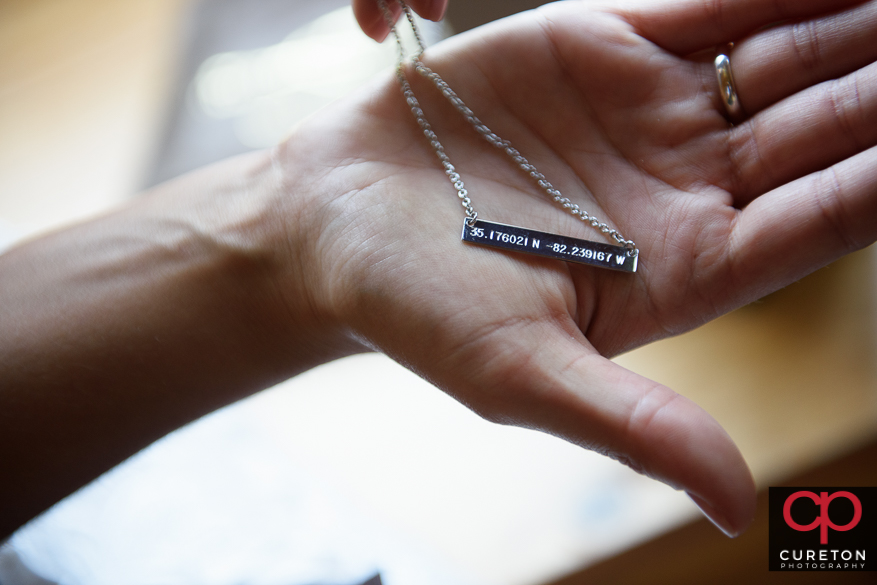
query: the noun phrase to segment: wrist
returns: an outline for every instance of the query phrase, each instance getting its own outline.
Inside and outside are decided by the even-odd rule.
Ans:
[[[259,364],[262,376],[271,376],[269,383],[286,379],[318,365],[362,350],[348,335],[342,320],[332,308],[325,284],[325,264],[319,261],[316,245],[320,238],[320,194],[314,191],[311,167],[305,161],[281,159],[282,146],[272,150],[253,153],[199,172],[203,177],[192,177],[199,186],[210,180],[217,187],[204,190],[206,197],[195,196],[188,212],[199,223],[192,231],[207,238],[209,247],[216,251],[214,273],[217,289],[227,295],[223,302],[243,318],[229,328],[232,335],[239,334],[254,341],[246,346],[249,357]]]
[[[382,194],[386,190],[380,184],[388,178],[387,165],[382,161],[386,155],[387,115],[383,110],[389,96],[399,96],[395,86],[390,79],[384,86],[377,85],[370,95],[364,92],[328,107],[299,126],[293,134],[269,153],[276,173],[271,190],[276,194],[277,211],[268,238],[268,247],[282,252],[274,271],[274,279],[289,303],[299,305],[319,337],[327,340],[337,357],[370,350],[356,324],[360,306],[357,301],[365,281],[375,276],[371,264],[377,252],[373,247],[383,229],[380,224],[387,219]]]

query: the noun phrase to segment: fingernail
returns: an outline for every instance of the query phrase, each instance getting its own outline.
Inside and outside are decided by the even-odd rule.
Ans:
[[[374,21],[374,26],[377,30],[374,34],[369,36],[379,43],[383,43],[390,34],[390,29],[389,25],[386,21],[383,12],[379,12]],[[389,7],[392,20],[395,24],[401,14],[401,9],[397,3],[393,2]]]
[[[715,508],[699,497],[691,493],[685,492],[688,496],[697,506],[707,518],[713,524],[727,536],[732,538],[739,537],[740,531],[734,528],[724,515],[718,512]]]

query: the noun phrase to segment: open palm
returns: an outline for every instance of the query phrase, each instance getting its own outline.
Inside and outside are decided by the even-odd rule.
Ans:
[[[709,414],[669,389],[616,366],[607,358],[648,342],[682,332],[789,283],[877,237],[877,64],[877,2],[868,2],[839,13],[837,0],[811,0],[789,3],[750,0],[678,1],[631,3],[561,2],[455,38],[429,50],[423,60],[446,80],[486,124],[521,151],[564,195],[638,244],[640,269],[632,275],[470,246],[459,242],[464,216],[454,192],[393,81],[388,80],[314,118],[280,153],[322,165],[319,211],[307,220],[321,277],[317,296],[349,326],[355,339],[404,363],[490,420],[541,429],[606,454],[690,494],[726,533],[740,532],[753,517],[754,489],[748,468],[731,440]],[[600,234],[560,209],[500,151],[485,143],[431,85],[409,69],[408,77],[432,125],[466,184],[480,218],[599,241]],[[715,47],[732,41],[737,86],[749,117],[734,127],[724,117],[712,63]],[[338,142],[321,139],[335,134],[346,136]]]

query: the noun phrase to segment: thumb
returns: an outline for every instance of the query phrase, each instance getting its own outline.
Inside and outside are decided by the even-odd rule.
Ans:
[[[363,31],[370,37],[379,42],[383,41],[390,32],[379,4],[379,0],[353,0],[352,5],[354,14]],[[426,19],[437,21],[443,17],[449,0],[409,0],[408,3],[414,12]],[[396,0],[385,0],[395,21],[401,13],[401,7]]]
[[[755,509],[755,486],[750,472],[739,450],[718,422],[696,404],[665,387],[625,369],[597,353],[577,328],[531,321],[512,335],[503,335],[503,349],[497,353],[488,339],[481,347],[470,347],[468,352],[480,366],[480,377],[473,368],[471,378],[478,379],[477,400],[464,400],[488,419],[542,430],[618,460],[643,474],[685,491],[714,524],[731,537],[742,533],[753,521]]]

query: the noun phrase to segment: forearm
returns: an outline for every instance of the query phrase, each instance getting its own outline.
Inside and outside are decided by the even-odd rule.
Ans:
[[[350,352],[352,346],[327,314],[322,314],[300,257],[305,195],[283,192],[291,186],[268,152],[221,164],[161,187],[114,214],[29,242],[0,256],[0,458],[3,471],[0,493],[0,538],[69,493],[168,432],[204,414],[311,367]]]

